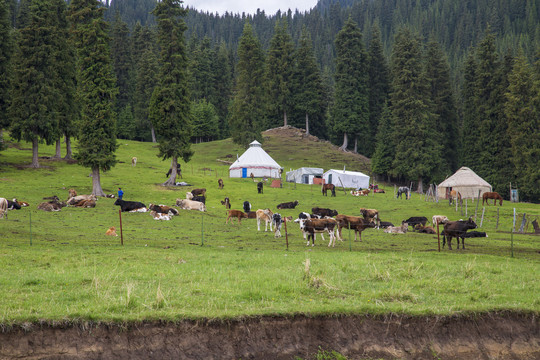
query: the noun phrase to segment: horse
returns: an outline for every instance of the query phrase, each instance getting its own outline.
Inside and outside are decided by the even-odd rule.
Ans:
[[[455,190],[453,190],[450,192],[449,203],[451,206],[453,202],[456,198],[460,205],[462,202],[462,197],[460,193]]]
[[[405,194],[407,200],[409,197],[408,198],[409,191],[410,191],[408,187],[404,186],[400,187],[399,186],[396,198],[402,198],[402,194]]]
[[[332,184],[322,184],[322,194],[325,196],[327,196],[327,191],[330,190],[331,190],[331,196],[335,197],[336,195],[335,190],[335,186]]]
[[[496,201],[499,200],[499,205],[502,206],[503,199],[501,195],[499,193],[495,192],[485,192],[482,194],[483,202],[483,206],[486,201],[489,206],[489,199],[493,199],[494,201],[493,205],[495,206],[496,205]]]

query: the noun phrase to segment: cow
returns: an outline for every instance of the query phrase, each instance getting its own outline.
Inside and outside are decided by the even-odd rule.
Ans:
[[[401,221],[403,222],[401,223],[408,223],[408,225],[413,227],[413,231],[414,229],[414,227],[418,224],[422,224],[420,225],[425,226],[428,220],[426,217],[410,217],[409,219]]]
[[[204,203],[196,201],[184,199],[177,199],[176,202],[175,206],[182,208],[180,209],[191,210],[198,210],[203,212],[207,210]]]
[[[334,197],[336,196],[335,189],[335,185],[331,184],[322,184],[322,194],[325,196],[327,196],[327,191],[330,190],[331,192],[331,196]]]
[[[206,198],[205,196],[194,196],[192,192],[187,192],[186,195],[186,199],[189,200],[201,202],[205,204]]]
[[[121,212],[146,212],[147,210],[146,205],[141,202],[133,201],[128,201],[120,199],[117,199],[114,204],[115,205],[120,206],[121,210]]]
[[[384,231],[385,233],[400,234],[404,234],[407,232],[409,224],[405,222],[403,222],[401,226],[397,227],[393,226],[387,227]]]
[[[338,214],[337,210],[332,210],[327,208],[323,208],[316,207],[312,208],[312,214],[317,215],[321,217],[333,217],[338,215]]]
[[[384,228],[382,229],[392,226],[393,228],[394,224],[393,223],[385,221],[381,221],[380,224],[380,228]]]
[[[29,205],[29,203],[24,201],[20,201],[15,198],[14,197],[13,202],[15,202],[21,206],[22,207],[28,207]]]
[[[328,232],[330,237],[330,241],[328,246],[335,246],[335,231],[338,223],[335,219],[329,218],[323,219],[312,219],[302,220],[300,223],[300,227],[304,235],[305,240],[307,234],[307,246],[309,246],[309,240],[311,236],[312,242],[312,246],[314,246],[315,236],[316,233],[320,233],[324,242],[323,232]]]
[[[131,162],[131,164],[134,168],[136,166],[137,162],[137,157],[132,157]]]
[[[356,196],[367,196],[370,192],[370,190],[369,189],[366,189],[362,190],[355,190],[357,191],[351,190],[351,195]]]
[[[402,198],[402,196],[404,193],[407,201],[409,199],[409,195],[410,189],[408,187],[404,186],[403,187],[399,187],[398,189],[396,198]]]
[[[206,192],[206,188],[203,188],[199,189],[192,189],[191,192],[193,195],[194,196],[205,196]]]
[[[483,237],[487,237],[489,236],[485,233],[487,232],[471,231],[470,232],[466,232],[463,237],[466,238],[474,238]]]
[[[251,203],[250,205],[249,201],[244,201],[243,206],[243,208],[244,212],[249,213],[251,210]]]
[[[8,205],[8,200],[4,198],[0,198],[0,219],[4,218],[4,216],[5,216],[7,220]]]
[[[421,224],[417,224],[414,229],[420,233],[431,234],[436,234],[436,232],[434,228],[430,226],[422,226]]]
[[[150,213],[152,216],[154,220],[171,220],[171,216],[167,213],[158,212],[153,210]]]
[[[116,232],[116,228],[114,226],[110,228],[106,231],[106,235],[113,236],[118,236]]]
[[[261,181],[257,183],[257,188],[258,194],[263,194],[263,182]]]
[[[293,209],[299,204],[298,200],[293,201],[295,202],[291,202],[281,203],[277,205],[277,209]]]
[[[158,213],[167,214],[171,216],[177,215],[179,214],[178,210],[166,205],[161,205],[149,204],[148,210],[149,209],[150,211],[154,211]]]
[[[358,235],[358,241],[361,241],[361,232],[367,228],[372,228],[376,226],[373,222],[365,220],[364,218],[356,216],[349,216],[340,214],[336,216],[336,220],[338,223],[338,238],[343,239],[342,232],[343,227],[355,230],[355,241],[357,241],[357,233]]]
[[[368,221],[373,222],[376,224],[377,229],[380,228],[380,218],[378,210],[374,209],[370,209],[360,208],[360,213],[363,217],[364,219]]]
[[[256,211],[256,215],[258,231],[260,231],[260,225],[261,221],[265,221],[265,231],[266,233],[269,223],[270,225],[270,230],[273,231],[272,227],[273,217],[273,212],[269,209],[259,209]]]
[[[8,210],[17,210],[21,209],[21,205],[14,199],[13,201],[9,200],[7,200],[8,206]]]
[[[96,196],[91,194],[92,195],[79,195],[72,197],[67,200],[67,205],[74,205],[82,200],[92,200],[97,201],[97,197]]]
[[[221,179],[218,179],[218,187],[221,191],[222,190],[224,186],[223,179],[219,178]]]
[[[436,223],[443,224],[444,224],[450,220],[445,216],[441,215],[434,215],[432,218],[432,224],[434,227],[438,224]]]
[[[275,238],[280,237],[281,237],[281,228],[282,224],[284,221],[279,213],[274,213],[272,216],[272,222],[274,226],[274,234]]]
[[[228,197],[225,197],[225,199],[221,201],[221,204],[225,206],[226,209],[231,209],[231,205],[230,201]]]
[[[69,197],[70,198],[77,196],[77,194],[76,190],[72,188],[73,189],[69,189],[68,191]]]
[[[43,202],[39,204],[38,204],[37,208],[41,210],[48,211],[61,211],[61,208],[67,206],[65,202],[57,201],[53,200],[48,202]]]
[[[226,221],[227,224],[229,220],[229,219],[237,217],[236,218],[238,219],[238,223],[241,223],[241,218],[246,218],[248,217],[247,214],[239,210],[228,210],[228,215]],[[232,224],[232,221],[231,222]]]
[[[94,200],[85,200],[83,199],[73,205],[77,207],[90,208],[94,208],[96,205],[96,201]]]
[[[463,239],[462,240],[462,249],[465,249],[464,242],[464,238],[467,230],[477,228],[476,223],[470,218],[467,220],[451,221],[447,222],[444,226],[443,247],[448,240],[448,249],[452,251],[451,242],[452,238],[455,237],[458,243],[457,247],[459,250],[459,238]]]

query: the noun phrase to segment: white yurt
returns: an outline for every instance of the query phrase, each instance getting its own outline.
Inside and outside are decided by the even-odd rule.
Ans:
[[[492,192],[492,186],[474,172],[474,171],[467,167],[462,167],[451,176],[438,185],[437,190],[439,198],[447,198],[451,190],[455,190],[459,192],[462,198],[474,199],[477,198],[480,190],[480,196],[485,192]]]
[[[302,167],[301,168],[287,172],[286,175],[286,182],[295,182],[301,184],[313,184],[315,178],[322,178],[324,171],[322,168]]]
[[[256,177],[280,178],[280,172],[281,166],[269,155],[262,148],[261,144],[256,140],[251,143],[249,147],[229,168],[229,177],[242,178],[249,178],[252,174]]]
[[[330,169],[323,174],[323,178],[327,184],[333,184],[337,186],[342,186],[346,188],[352,188],[356,189],[360,188],[365,189],[369,188],[370,177],[360,172],[341,170]]]

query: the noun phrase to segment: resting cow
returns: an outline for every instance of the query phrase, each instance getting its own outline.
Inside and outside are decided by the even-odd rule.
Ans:
[[[355,190],[357,191],[351,190],[351,195],[356,196],[365,196],[369,195],[370,191],[369,189],[366,189],[362,190]]]
[[[294,209],[299,203],[297,200],[293,202],[291,202],[281,203],[277,205],[277,209]]]
[[[404,222],[403,222],[401,226],[397,227],[393,226],[387,227],[384,231],[385,233],[400,234],[404,234],[407,232],[408,228],[408,223]]]
[[[410,217],[409,219],[405,220],[402,221],[403,224],[404,222],[408,223],[408,225],[413,227],[413,231],[416,225],[420,224],[423,226],[425,226],[428,220],[426,217]]]
[[[167,214],[171,216],[177,215],[179,214],[178,210],[166,205],[161,205],[149,204],[149,207],[148,207],[150,211],[154,211],[157,213]]]
[[[443,224],[444,224],[450,220],[445,216],[441,215],[434,215],[432,218],[432,224],[434,227],[438,224],[436,223]]]
[[[176,206],[186,210],[193,210],[206,211],[206,208],[204,203],[196,201],[184,199],[177,199],[176,202]]]
[[[153,210],[150,212],[154,220],[171,220],[171,215],[170,215],[167,213],[158,212],[154,210]]]
[[[128,201],[120,199],[117,199],[114,204],[120,206],[121,210],[121,212],[146,212],[147,210],[146,205],[141,202],[132,201]]]
[[[477,228],[476,223],[470,218],[465,221],[461,220],[457,221],[451,221],[447,222],[444,226],[443,247],[448,240],[448,246],[449,250],[452,250],[451,243],[452,238],[455,237],[458,243],[457,247],[459,250],[459,238],[463,239],[462,240],[462,249],[465,249],[464,240],[467,230]]]
[[[14,201],[7,200],[8,206],[8,210],[17,210],[21,209],[21,205],[14,199]]]
[[[333,217],[338,215],[338,214],[337,210],[332,210],[327,208],[323,208],[316,207],[312,208],[312,214],[317,215],[321,217]]]
[[[92,200],[81,200],[73,205],[76,207],[90,208],[94,208],[96,205],[96,201]]]
[[[420,233],[431,234],[436,234],[436,232],[434,228],[430,226],[422,226],[421,224],[417,224],[414,229],[418,232]]]
[[[380,228],[384,228],[382,229],[392,226],[393,228],[394,224],[393,223],[385,221],[381,221],[380,224]]]
[[[52,200],[54,201],[45,202],[38,204],[37,208],[46,211],[61,211],[61,208],[67,206],[65,202],[58,201]]]
[[[79,195],[72,197],[67,200],[67,205],[74,205],[82,200],[92,200],[97,201],[97,197],[95,195],[89,194],[91,195]]]

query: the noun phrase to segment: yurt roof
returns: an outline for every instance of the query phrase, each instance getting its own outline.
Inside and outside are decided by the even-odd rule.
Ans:
[[[446,187],[469,186],[485,186],[490,187],[492,186],[474,172],[474,171],[467,167],[462,167],[458,170],[451,176],[438,185],[440,187]]]
[[[255,140],[251,143],[249,148],[230,166],[230,169],[233,169],[245,167],[253,167],[262,166],[276,168],[281,168],[281,166],[264,150],[259,142]]]

